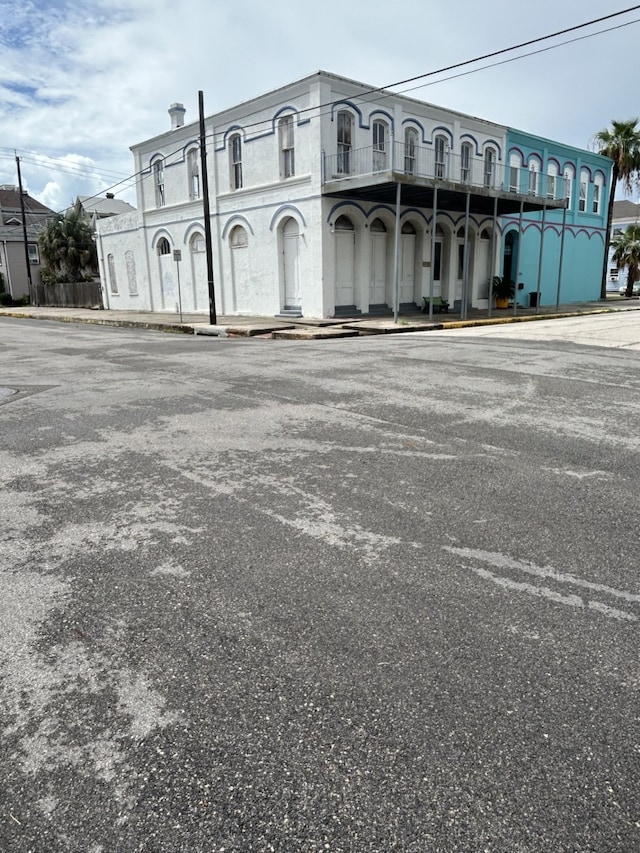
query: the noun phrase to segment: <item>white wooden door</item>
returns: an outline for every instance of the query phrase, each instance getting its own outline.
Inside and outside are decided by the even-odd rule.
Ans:
[[[293,219],[289,219],[285,225],[283,234],[284,250],[284,308],[300,308],[299,258],[299,232],[297,222]]]
[[[345,306],[355,304],[354,295],[355,291],[354,284],[355,264],[354,260],[355,246],[355,234],[353,230],[335,230],[336,256],[336,305]]]
[[[479,239],[477,247],[476,264],[475,271],[472,304],[488,302],[489,290],[489,271],[490,249],[490,241],[485,239]]]
[[[401,304],[415,302],[414,286],[415,282],[415,245],[416,239],[415,234],[406,234],[401,234],[399,284],[399,301]]]
[[[387,243],[387,236],[385,232],[375,232],[371,231],[371,272],[369,292],[369,303],[372,305],[384,304],[386,301],[386,277],[387,255],[386,249]]]

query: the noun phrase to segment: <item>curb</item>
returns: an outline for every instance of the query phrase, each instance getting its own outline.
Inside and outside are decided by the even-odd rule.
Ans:
[[[545,314],[497,316],[461,320],[441,321],[422,325],[406,324],[376,326],[365,321],[350,321],[329,327],[334,331],[333,335],[324,327],[298,325],[294,326],[278,325],[238,326],[233,324],[213,326],[204,324],[170,323],[119,318],[113,319],[102,317],[76,317],[69,315],[36,314],[28,311],[0,311],[0,317],[55,321],[56,322],[144,329],[179,334],[225,337],[241,337],[268,336],[274,339],[298,339],[315,340],[353,336],[362,336],[426,332],[558,319],[603,314],[610,314],[638,310],[640,306],[602,307]]]

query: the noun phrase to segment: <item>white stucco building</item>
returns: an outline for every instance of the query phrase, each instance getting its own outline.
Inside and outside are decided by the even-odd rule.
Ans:
[[[423,306],[423,297],[433,294],[453,303],[487,308],[490,275],[501,271],[500,217],[550,210],[557,215],[567,204],[565,181],[557,166],[540,181],[521,160],[516,164],[509,159],[508,128],[323,72],[318,73],[205,119],[216,307],[218,314],[276,315],[286,313],[324,317],[405,310]],[[99,248],[105,307],[161,311],[209,312],[198,122],[184,124],[184,107],[175,103],[170,109],[171,129],[132,147],[137,175],[137,210],[98,223]],[[547,169],[541,155],[535,168]]]

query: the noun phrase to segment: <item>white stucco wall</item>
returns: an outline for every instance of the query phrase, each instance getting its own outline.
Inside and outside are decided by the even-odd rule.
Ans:
[[[285,306],[283,229],[290,217],[298,224],[298,268],[301,312],[308,317],[331,316],[337,303],[335,284],[336,259],[333,226],[340,211],[336,199],[322,197],[322,154],[334,155],[337,149],[335,111],[326,105],[339,102],[355,116],[353,148],[371,146],[373,118],[385,120],[398,141],[402,141],[407,120],[420,130],[420,144],[432,144],[435,133],[446,133],[452,154],[459,152],[462,138],[471,141],[479,157],[487,144],[495,145],[501,159],[505,152],[506,128],[399,96],[381,93],[374,102],[362,96],[367,87],[322,72],[206,119],[207,153],[212,229],[216,307],[219,314],[277,315]],[[207,314],[209,309],[205,254],[191,251],[194,237],[201,246],[204,233],[202,199],[190,199],[187,151],[198,141],[199,123],[193,122],[132,147],[136,169],[139,173],[137,188],[139,212],[106,220],[99,224],[102,280],[108,307],[175,312],[178,301],[178,270],[172,252],[180,248],[180,299],[183,311]],[[356,231],[356,261],[354,303],[363,311],[368,310],[371,257],[369,225],[379,215],[388,229],[388,280],[392,282],[393,234],[396,210],[390,205],[373,212],[372,205],[356,204],[342,208],[353,220]],[[424,264],[430,255],[429,211],[411,212],[402,217],[416,228],[416,245],[414,298],[418,305],[429,288],[429,272]],[[285,114],[294,116],[295,177],[281,179],[278,122]],[[235,132],[242,136],[243,188],[232,189],[229,141]],[[157,156],[164,159],[164,206],[158,206],[152,165]],[[129,292],[126,252],[134,255],[138,294]],[[245,229],[246,247],[232,248],[235,227]],[[108,256],[112,255],[119,293],[110,286]],[[158,245],[163,238],[168,241],[171,255],[158,256]],[[394,294],[389,284],[387,302],[392,306]]]

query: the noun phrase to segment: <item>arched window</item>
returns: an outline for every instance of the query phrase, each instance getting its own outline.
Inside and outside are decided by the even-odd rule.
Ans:
[[[565,191],[565,197],[567,201],[567,205],[570,210],[572,203],[572,195],[573,181],[575,177],[575,171],[573,166],[567,166],[564,171]]]
[[[495,176],[496,154],[495,149],[489,147],[485,149],[484,162],[484,187],[492,187],[495,182]]]
[[[510,192],[520,192],[520,171],[522,168],[522,160],[520,154],[514,153],[510,154],[509,185]]]
[[[109,274],[111,293],[116,296],[119,292],[117,282],[114,258],[113,254],[108,254],[107,259],[107,263]]]
[[[471,169],[472,145],[468,142],[463,142],[461,148],[461,179],[462,183],[470,183],[471,177]]]
[[[340,231],[355,231],[353,224],[349,218],[344,215],[340,215],[336,221],[335,226],[335,230]]]
[[[412,223],[408,222],[404,222],[401,228],[401,233],[407,235],[416,235],[416,230]]]
[[[547,171],[547,198],[554,199],[558,196],[558,165],[552,162],[548,164]]]
[[[538,195],[539,190],[538,185],[538,180],[539,166],[536,160],[531,160],[529,164],[529,182],[528,191],[530,195]]]
[[[377,233],[386,233],[387,229],[381,219],[375,218],[371,224],[370,228],[370,232]]]
[[[280,153],[280,173],[282,179],[286,179],[295,175],[294,141],[294,121],[293,116],[289,115],[280,119],[278,125]]]
[[[161,159],[156,159],[153,164],[153,170],[155,193],[155,200],[157,208],[165,205],[165,195],[164,172],[164,161]]]
[[[594,214],[598,214],[601,212],[602,198],[603,187],[604,183],[602,175],[597,174],[594,181],[593,192],[593,203],[592,210]]]
[[[340,111],[337,116],[337,174],[350,174],[351,170],[351,158],[353,127],[353,116],[347,111]]]
[[[203,235],[199,233],[194,233],[190,239],[189,244],[189,249],[192,254],[201,253],[205,253],[205,239]]]
[[[446,178],[446,158],[448,146],[446,137],[440,135],[435,137],[435,178]]]
[[[242,155],[242,140],[240,134],[235,134],[229,140],[228,147],[229,151],[230,173],[230,184],[232,190],[237,190],[243,188]]]
[[[487,241],[491,239],[491,230],[487,228],[486,228],[481,231],[480,235],[480,239],[482,240],[486,240]]]
[[[161,237],[157,245],[157,255],[169,255],[171,252],[171,248],[169,242],[166,237]]]
[[[187,169],[188,173],[189,199],[198,199],[200,196],[200,153],[198,148],[191,148],[187,154]]]
[[[586,170],[582,170],[580,175],[579,198],[579,212],[585,212],[587,208],[588,187],[589,181],[589,175]]]
[[[241,226],[237,224],[232,230],[229,237],[230,247],[233,249],[242,249],[248,247],[248,236],[246,230]]]
[[[406,174],[416,174],[416,157],[418,142],[418,133],[416,129],[410,127],[405,129],[405,164],[404,169]]]
[[[136,273],[134,253],[128,249],[125,254],[125,260],[127,275],[129,294],[131,296],[135,296],[138,294]]]
[[[385,171],[387,163],[387,125],[384,121],[378,120],[373,121],[373,171]]]

